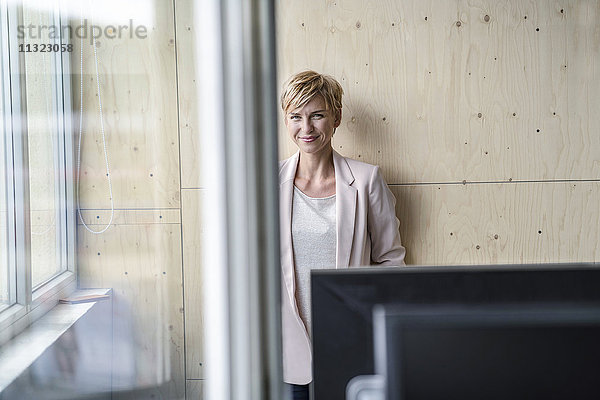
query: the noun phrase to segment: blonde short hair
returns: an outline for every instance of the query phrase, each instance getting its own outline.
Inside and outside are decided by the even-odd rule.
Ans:
[[[331,110],[336,115],[341,112],[343,89],[336,79],[328,75],[320,74],[314,71],[308,70],[293,75],[286,83],[281,98],[281,106],[284,113],[286,113],[291,109],[296,109],[302,107],[312,100],[315,96],[320,95],[323,97],[327,110]]]

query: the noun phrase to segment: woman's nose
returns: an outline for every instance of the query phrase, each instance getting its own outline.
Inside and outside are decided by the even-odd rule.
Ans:
[[[313,127],[312,121],[309,119],[305,119],[304,121],[303,119],[302,128],[304,133],[309,133],[312,131]]]

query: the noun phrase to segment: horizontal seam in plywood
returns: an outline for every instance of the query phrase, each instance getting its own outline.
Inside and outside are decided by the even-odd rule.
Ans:
[[[187,381],[203,381],[206,379],[200,378],[186,378]]]
[[[184,190],[205,190],[208,188],[204,187],[183,187],[181,188],[182,192]]]
[[[430,186],[441,185],[456,185],[479,184],[494,184],[535,183],[570,183],[574,182],[581,183],[593,183],[600,182],[600,179],[562,179],[560,180],[513,180],[491,181],[466,181],[444,182],[425,182],[403,183],[390,183],[387,185],[391,187],[402,186],[425,186],[432,185]]]
[[[177,222],[131,222],[129,223],[111,223],[111,226],[116,226],[137,225],[155,225],[153,224],[160,225],[181,225],[181,223]],[[100,223],[94,224],[90,223],[86,223],[87,226],[106,226],[106,223]],[[84,224],[78,223],[78,226],[82,226]]]
[[[115,211],[152,211],[157,210],[155,211],[170,210],[180,210],[180,207],[174,208],[167,207],[163,208],[114,208]],[[109,211],[112,209],[108,208],[81,208],[80,211]]]

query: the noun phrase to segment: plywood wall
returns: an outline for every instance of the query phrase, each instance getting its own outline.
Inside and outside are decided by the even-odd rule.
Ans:
[[[209,133],[203,131],[197,117],[198,96],[202,83],[201,77],[197,77],[195,71],[195,61],[199,55],[194,53],[195,45],[196,26],[202,21],[194,21],[194,0],[176,0],[177,61],[179,98],[179,111],[181,162],[181,178],[183,254],[185,318],[186,358],[186,399],[201,400],[203,395],[202,390],[205,376],[204,371],[203,336],[204,318],[202,267],[211,267],[201,265],[204,235],[207,230],[202,220],[203,201],[206,189],[202,179],[201,162],[199,154],[201,135]]]
[[[78,226],[78,262],[80,287],[113,287],[114,299],[113,398],[133,398],[131,389],[147,389],[147,398],[183,399],[185,395],[185,360],[183,262],[181,213],[180,154],[174,11],[174,2],[155,0],[143,3],[143,9],[132,10],[131,15],[124,14],[127,7],[109,12],[111,18],[99,21],[102,27],[132,20],[134,25],[144,25],[147,29],[147,37],[100,38],[97,49],[106,143],[115,212],[110,227],[102,234],[92,234],[80,222]],[[79,44],[76,40],[72,61],[74,109],[78,110],[82,100],[84,105],[83,134],[81,158],[80,204],[84,220],[91,230],[102,231],[112,217],[103,141],[101,133],[93,49],[87,40],[84,46],[84,96],[80,99]],[[72,123],[78,128],[79,118],[78,114]]]
[[[202,184],[198,150],[197,91],[193,47],[194,26],[192,0],[156,1],[146,4],[143,14],[154,15],[147,39],[102,40],[98,50],[102,96],[115,210],[112,225],[105,233],[98,235],[88,232],[80,222],[78,227],[80,287],[113,287],[115,295],[115,360],[124,367],[117,371],[114,383],[115,396],[122,398],[132,397],[126,390],[132,376],[126,372],[132,368],[135,383],[142,388],[167,380],[167,385],[158,390],[149,390],[147,395],[167,399],[202,399],[203,369],[203,343],[202,282],[200,264],[204,229],[200,219],[204,189]],[[85,111],[80,191],[83,218],[92,230],[101,231],[111,218],[102,139],[99,125],[93,52],[88,44],[84,57],[84,103]],[[76,110],[79,106],[79,76],[76,72],[73,79]],[[77,56],[72,67],[74,71],[80,70]]]
[[[283,0],[277,3],[278,81],[281,85],[293,73],[309,68],[335,76],[345,90],[342,123],[335,136],[333,147],[343,155],[381,166],[386,179],[398,201],[397,210],[409,264],[466,264],[600,261],[600,240],[598,202],[600,195],[600,57],[599,29],[600,1],[444,0],[390,0],[382,1],[340,0],[316,1]],[[282,159],[295,151],[281,122],[280,151]]]

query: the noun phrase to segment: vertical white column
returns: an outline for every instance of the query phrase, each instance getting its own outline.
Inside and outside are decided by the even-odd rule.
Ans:
[[[206,372],[205,399],[230,399],[230,367],[229,337],[228,268],[226,213],[224,139],[224,123],[223,72],[220,3],[216,0],[207,0],[195,4],[194,10],[195,16],[196,71],[198,86],[198,118],[201,136],[199,153],[202,157],[202,163],[207,189],[207,195],[202,215],[207,231],[204,256],[202,263],[205,312],[205,343]]]
[[[282,399],[280,324],[280,284],[279,263],[276,95],[275,90],[274,17],[272,1],[209,0],[198,4],[195,9],[197,58],[197,78],[200,96],[199,101],[200,143],[207,193],[204,214],[208,240],[203,264],[205,296],[205,314],[206,396],[207,400],[228,399]]]

